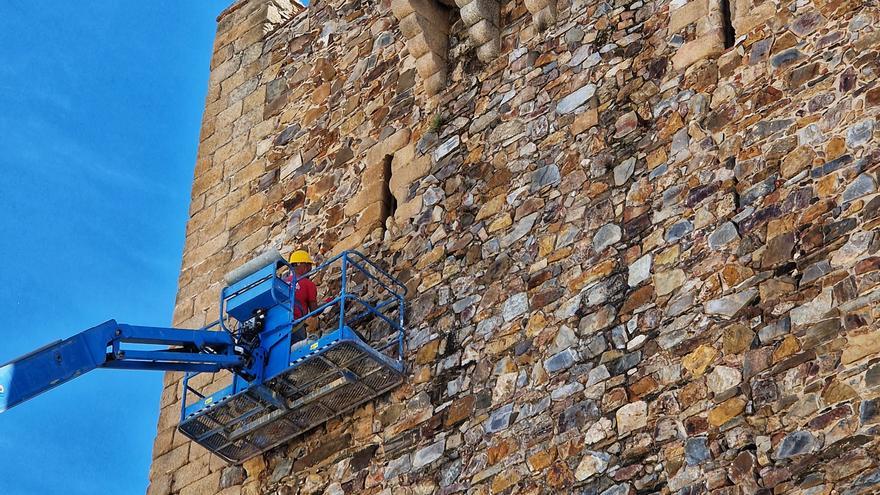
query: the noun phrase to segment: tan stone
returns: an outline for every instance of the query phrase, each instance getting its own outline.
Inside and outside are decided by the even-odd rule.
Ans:
[[[371,205],[384,200],[384,192],[382,187],[364,187],[362,186],[358,193],[344,204],[343,212],[346,217],[352,217],[363,211]]]
[[[714,426],[719,427],[736,417],[744,411],[747,402],[742,397],[733,397],[709,411],[708,418],[708,422]]]
[[[243,203],[234,208],[228,213],[227,220],[228,229],[234,227],[250,216],[255,214],[261,210],[266,205],[266,196],[263,194],[256,194],[246,198]]]
[[[417,59],[427,53],[431,52],[441,55],[445,55],[448,45],[448,36],[444,29],[436,28],[432,25],[430,21],[417,13],[413,13],[400,22],[400,27],[401,31],[407,39],[407,46],[413,56]]]
[[[739,35],[745,35],[751,32],[755,28],[776,16],[776,8],[774,2],[764,2],[760,5],[756,6],[752,5],[750,0],[737,0],[736,3],[735,15],[732,21],[735,31]]]
[[[185,444],[153,460],[151,467],[150,474],[151,480],[156,475],[169,474],[175,471],[187,463],[189,454],[189,444]]]
[[[593,127],[598,124],[598,113],[597,109],[592,108],[584,111],[576,116],[574,121],[571,126],[571,134],[576,136]]]
[[[421,212],[423,203],[421,194],[408,201],[398,204],[394,214],[395,222],[401,225],[405,224],[415,217]]]
[[[191,459],[188,463],[174,472],[172,478],[172,486],[177,490],[192,484],[209,474],[208,461],[209,454],[203,454],[196,458],[192,458],[193,451],[203,448],[195,444],[190,453]]]
[[[431,363],[435,360],[439,347],[440,340],[436,339],[424,345],[420,346],[416,353],[415,362],[418,365],[423,365]]]
[[[248,460],[243,463],[243,466],[249,478],[259,478],[260,474],[264,472],[267,467],[266,462],[263,456],[259,455]]]
[[[215,495],[219,490],[219,485],[221,473],[222,472],[218,471],[204,477],[201,479],[187,486],[180,489],[179,495]]]
[[[501,492],[509,488],[517,483],[522,479],[522,475],[515,469],[509,469],[495,476],[492,481],[491,486],[491,493],[496,494]]]
[[[337,242],[331,251],[331,255],[335,255],[347,250],[358,248],[373,229],[368,227],[369,228],[360,228],[350,235],[344,237]]]
[[[726,355],[739,354],[748,350],[755,336],[753,332],[746,326],[741,324],[734,324],[724,329],[722,336],[722,346],[723,350]]]
[[[846,343],[841,356],[841,364],[849,364],[860,360],[869,356],[874,356],[880,353],[880,331],[874,331],[862,334],[847,336]]]
[[[720,55],[724,49],[724,43],[722,35],[718,32],[709,34],[705,36],[686,43],[676,52],[672,59],[675,70],[683,70],[700,60]]]
[[[585,271],[579,276],[572,280],[568,285],[569,289],[573,292],[576,293],[591,283],[606,277],[611,274],[616,266],[616,260],[612,259],[606,259]]]
[[[550,449],[537,452],[527,457],[526,463],[531,471],[534,472],[542,471],[556,460],[556,448],[550,448]]]
[[[695,377],[702,376],[705,372],[709,365],[711,365],[718,356],[718,352],[715,348],[708,345],[701,345],[694,351],[686,356],[682,360],[682,366],[689,371]]]
[[[535,14],[539,12],[553,0],[525,0],[525,4],[530,13]]]
[[[513,222],[511,217],[508,213],[499,217],[488,225],[487,230],[490,234],[507,228],[512,225]]]
[[[675,269],[670,271],[654,273],[653,278],[656,292],[658,296],[662,296],[671,293],[685,282],[686,276],[683,270],[679,269]]]
[[[434,74],[440,72],[446,66],[446,60],[437,53],[433,52],[427,52],[416,59],[416,67],[419,74]]]
[[[788,335],[773,352],[772,356],[774,364],[796,353],[800,350],[800,345],[796,337],[792,335]]]
[[[473,42],[479,45],[489,42],[496,39],[500,36],[500,30],[487,19],[483,19],[478,22],[469,28],[469,35]]]
[[[667,30],[668,36],[677,33],[690,24],[694,23],[708,14],[708,0],[692,0],[679,8],[671,11],[669,23]]]
[[[389,188],[394,195],[398,202],[402,202],[408,193],[409,187],[412,183],[426,175],[430,171],[431,163],[431,159],[429,155],[425,155],[414,159],[410,161],[399,160],[396,153],[392,163],[392,174],[389,183]]]
[[[492,198],[484,203],[479,210],[475,218],[475,221],[480,221],[493,216],[500,212],[501,209],[505,203],[506,195],[502,194]]]
[[[430,251],[419,258],[416,264],[416,268],[420,270],[436,264],[445,258],[446,253],[444,245],[441,244],[436,246]]]
[[[435,95],[444,89],[446,84],[446,72],[445,69],[428,76],[420,74],[423,78],[423,82],[425,91],[428,95]]]

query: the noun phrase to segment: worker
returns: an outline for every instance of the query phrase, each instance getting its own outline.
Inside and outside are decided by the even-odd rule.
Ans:
[[[297,250],[291,253],[288,260],[294,272],[287,276],[287,283],[292,283],[294,273],[296,277],[296,284],[294,290],[294,319],[297,320],[317,309],[317,289],[315,284],[305,275],[312,270],[314,263],[307,251],[303,250]],[[293,329],[294,341],[301,341],[307,338],[312,340],[317,338],[317,318],[313,317],[307,320],[304,325],[309,335],[304,334],[302,322]]]

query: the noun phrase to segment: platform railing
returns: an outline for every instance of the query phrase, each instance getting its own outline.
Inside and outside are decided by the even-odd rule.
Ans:
[[[285,268],[292,277],[289,293],[276,293],[273,285],[272,298],[276,304],[286,308],[290,315],[290,330],[294,330],[311,318],[318,318],[321,332],[328,333],[348,327],[375,351],[397,362],[402,370],[403,364],[405,337],[405,301],[407,287],[374,262],[359,252],[351,250],[343,252],[329,259],[302,276],[318,282],[319,289],[330,287],[334,295],[318,305],[315,309],[295,319],[295,307],[294,288],[298,279],[292,265],[279,261],[277,271],[271,276],[286,277]],[[221,314],[219,319],[202,328],[229,332],[241,339],[241,328],[230,328],[225,310],[227,300],[270,278],[266,276],[232,293],[221,291],[220,304]],[[189,405],[187,400],[190,392],[201,401],[208,396],[189,382],[201,373],[195,372],[185,373],[183,380],[183,404],[181,417]],[[274,347],[287,339],[270,343],[262,343],[268,347]],[[378,326],[386,326],[383,331],[372,331]],[[338,282],[338,289],[331,288]]]
[[[358,333],[355,323],[370,316],[376,317],[387,323],[397,334],[397,359],[402,359],[404,350],[405,334],[405,298],[408,288],[377,264],[358,251],[351,250],[342,252],[318,266],[302,277],[312,279],[320,277],[326,280],[323,275],[331,272],[338,267],[340,287],[334,296],[321,304],[315,309],[292,321],[292,325],[296,327],[310,318],[320,317],[329,307],[332,311],[338,311],[338,323],[330,327],[321,326],[323,331],[341,329],[347,326]],[[364,276],[364,282],[372,282],[377,287],[362,287],[353,286],[353,279],[358,275]],[[350,306],[352,302],[358,303],[364,308],[353,315]],[[373,346],[379,342],[372,342],[362,334],[366,344]],[[388,314],[389,310],[396,310],[397,314],[392,319]],[[290,285],[295,287],[296,279],[295,275]],[[388,349],[384,348],[375,350],[382,352]],[[365,288],[368,293],[362,295]]]

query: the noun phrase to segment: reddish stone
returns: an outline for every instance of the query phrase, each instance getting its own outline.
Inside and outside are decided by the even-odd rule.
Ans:
[[[625,314],[629,313],[654,299],[654,288],[651,284],[640,288],[631,293],[622,306],[620,313]]]

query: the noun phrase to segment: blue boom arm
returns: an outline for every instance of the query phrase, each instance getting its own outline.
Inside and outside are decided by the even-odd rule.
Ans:
[[[214,372],[241,366],[242,358],[235,352],[233,336],[229,332],[204,330],[185,330],[169,328],[134,326],[123,324],[110,320],[74,336],[45,346],[0,367],[0,414],[8,409],[96,368],[132,369],[199,372]],[[144,349],[148,345],[163,346],[159,349]],[[138,345],[137,348],[122,348],[131,344]]]

